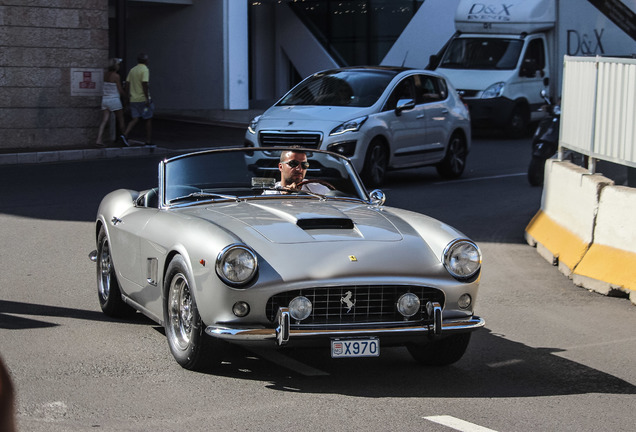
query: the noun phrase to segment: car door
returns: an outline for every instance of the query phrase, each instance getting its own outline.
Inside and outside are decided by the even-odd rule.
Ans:
[[[414,76],[412,75],[404,78],[395,86],[383,108],[381,115],[387,126],[390,139],[392,158],[392,166],[401,166],[405,164],[415,164],[419,163],[422,156],[420,147],[426,134],[426,127],[424,115],[420,106],[417,105],[415,87]],[[409,100],[416,104],[415,107],[397,112],[398,103]]]
[[[424,117],[426,131],[426,135],[421,144],[422,160],[425,162],[433,162],[439,160],[444,157],[446,142],[447,144],[451,130],[451,124],[448,103],[448,91],[444,81],[440,78],[431,75],[419,74],[415,78],[417,101],[421,106],[421,111]]]

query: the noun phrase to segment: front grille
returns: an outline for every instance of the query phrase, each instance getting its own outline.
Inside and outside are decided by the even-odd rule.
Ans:
[[[278,294],[269,299],[266,312],[269,320],[273,322],[280,307],[287,307],[292,299],[301,295],[306,297],[311,301],[313,308],[312,314],[300,323],[292,322],[292,329],[325,328],[336,328],[340,326],[362,326],[373,323],[392,323],[402,325],[406,322],[410,325],[432,323],[433,318],[426,315],[425,306],[428,301],[437,302],[444,307],[444,294],[439,290],[431,288],[415,286],[364,286],[344,286],[324,288],[315,288],[291,291]],[[415,315],[407,320],[396,310],[396,302],[401,295],[408,292],[414,293],[420,298],[421,306],[420,311]],[[353,307],[349,308],[350,303],[354,303]]]
[[[463,90],[458,90],[458,93],[463,97],[467,97],[469,98],[476,97],[479,92],[479,90],[471,90],[461,89]]]
[[[269,147],[270,146],[298,146],[308,148],[318,149],[321,143],[321,133],[295,132],[259,132],[259,141],[261,146]]]

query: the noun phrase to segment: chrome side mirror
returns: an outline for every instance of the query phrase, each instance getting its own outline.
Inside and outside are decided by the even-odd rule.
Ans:
[[[374,205],[383,206],[386,200],[386,197],[383,191],[379,189],[376,189],[369,193],[370,197],[370,202]]]

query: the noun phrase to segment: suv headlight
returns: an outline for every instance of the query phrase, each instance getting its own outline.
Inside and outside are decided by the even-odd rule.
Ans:
[[[255,134],[255,131],[258,123],[261,117],[260,115],[258,116],[257,116],[251,120],[248,126],[248,130],[251,134]]]
[[[492,85],[486,89],[483,93],[481,97],[483,99],[487,99],[501,97],[504,91],[505,87],[505,83],[503,82],[499,82]]]
[[[338,135],[348,132],[358,131],[360,128],[368,118],[368,116],[363,116],[343,123],[338,126],[331,131],[329,135],[331,136]]]
[[[217,274],[226,284],[236,287],[244,285],[251,281],[257,272],[258,267],[258,263],[256,255],[248,246],[241,244],[233,244],[224,248],[217,257],[216,264],[216,270]]]
[[[472,241],[465,239],[456,239],[449,243],[444,250],[443,255],[443,263],[448,272],[457,279],[463,281],[467,281],[477,276],[480,270],[482,258],[481,253],[477,245]]]

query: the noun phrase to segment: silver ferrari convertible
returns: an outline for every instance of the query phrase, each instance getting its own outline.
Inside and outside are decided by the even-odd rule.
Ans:
[[[142,191],[122,189],[109,193],[100,203],[95,226],[96,250],[89,255],[96,264],[97,292],[100,305],[105,315],[121,317],[139,311],[164,327],[169,347],[177,362],[186,369],[203,370],[220,363],[227,343],[262,344],[280,349],[290,346],[308,345],[327,350],[334,359],[379,356],[385,347],[403,344],[417,361],[426,365],[446,365],[457,361],[465,354],[472,332],[485,324],[474,312],[481,270],[481,253],[477,245],[456,229],[422,214],[385,206],[385,196],[379,189],[368,193],[348,159],[328,151],[282,148],[240,148],[205,151],[178,156],[159,162],[158,187]]]

